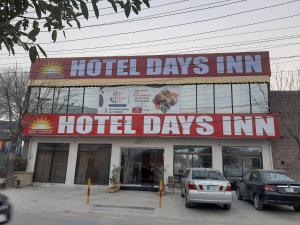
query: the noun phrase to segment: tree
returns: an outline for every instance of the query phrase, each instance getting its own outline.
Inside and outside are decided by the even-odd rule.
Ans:
[[[279,120],[281,128],[284,132],[283,131],[284,135],[289,137],[294,140],[297,146],[298,152],[298,156],[300,159],[300,70],[296,71],[280,71],[277,67],[277,71],[273,76],[274,81],[276,90],[271,92],[271,108],[272,112],[277,112],[279,116]]]
[[[87,3],[91,3],[92,7],[92,10],[97,18],[99,18],[99,14],[98,3],[103,0],[0,0],[0,50],[2,50],[3,43],[9,54],[15,55],[15,45],[22,47],[25,51],[29,51],[29,55],[31,62],[35,62],[41,52],[47,58],[46,52],[43,49],[37,42],[37,38],[42,29],[46,28],[51,35],[53,42],[55,42],[57,38],[57,31],[62,31],[64,36],[66,36],[64,29],[67,27],[77,26],[80,30],[81,24],[79,19],[83,17],[87,21],[90,17],[89,8]],[[141,7],[144,3],[148,7],[150,7],[149,0],[107,0],[111,5],[115,12],[117,12],[118,8],[122,8],[128,18],[132,10],[136,15],[141,11]]]
[[[22,138],[22,132],[25,126],[22,122],[26,114],[30,113],[32,116],[39,112],[38,106],[43,107],[48,101],[51,89],[47,88],[42,95],[40,95],[39,101],[37,101],[39,93],[31,92],[28,87],[34,85],[35,80],[29,80],[29,76],[28,72],[23,71],[17,67],[13,68],[13,69],[0,73],[0,115],[2,119],[10,121],[14,125],[10,129],[10,138],[11,142],[7,166],[7,173],[8,187],[13,185],[14,170],[15,160],[15,151],[17,146],[21,144]],[[51,83],[48,83],[44,85],[51,85]],[[56,106],[57,108],[60,106]]]

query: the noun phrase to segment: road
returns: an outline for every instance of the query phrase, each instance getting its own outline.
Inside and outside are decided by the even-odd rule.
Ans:
[[[254,210],[252,205],[246,211],[240,206],[237,210],[225,211],[217,206],[211,206],[201,205],[189,210],[191,216],[187,218],[183,218],[180,220],[156,217],[151,214],[147,215],[132,215],[112,214],[90,213],[80,213],[64,212],[60,213],[56,212],[19,211],[14,211],[13,219],[8,225],[142,225],[179,225],[183,224],[196,225],[264,225],[292,225],[299,224],[300,215],[292,210],[291,208],[285,207],[269,207],[264,210],[266,211],[260,212]],[[247,202],[245,205],[250,206]],[[199,214],[203,214],[199,218]],[[224,219],[220,219],[221,216]]]
[[[142,225],[140,224],[147,225],[153,225],[157,224],[161,225],[182,224],[186,223],[173,220],[165,219],[161,219],[148,217],[118,216],[106,216],[83,214],[76,214],[60,213],[62,214],[54,213],[45,213],[23,212],[16,212],[12,220],[8,225]],[[188,224],[193,225],[193,222]],[[194,223],[199,224],[200,223]]]

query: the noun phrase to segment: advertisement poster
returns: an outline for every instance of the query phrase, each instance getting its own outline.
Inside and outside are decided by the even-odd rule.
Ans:
[[[133,114],[142,113],[180,113],[180,87],[176,86],[151,87],[143,86],[128,86],[126,87],[106,87],[101,89],[98,113],[122,114],[127,113],[135,113]]]

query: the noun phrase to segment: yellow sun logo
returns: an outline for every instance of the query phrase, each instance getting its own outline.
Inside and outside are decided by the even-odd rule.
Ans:
[[[43,78],[63,78],[63,67],[58,63],[48,63],[48,64],[42,67],[41,70],[41,74]]]
[[[53,127],[54,127],[50,119],[41,117],[43,118],[38,118],[32,121],[30,128],[31,129],[31,133],[37,133],[35,132],[42,133],[47,133],[51,132]]]

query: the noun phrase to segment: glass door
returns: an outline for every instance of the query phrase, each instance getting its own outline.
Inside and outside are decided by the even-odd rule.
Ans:
[[[121,153],[121,180],[122,184],[138,185],[145,186],[152,186],[159,183],[157,176],[158,176],[158,171],[163,170],[163,155],[164,149],[153,149],[131,148],[122,148]]]

